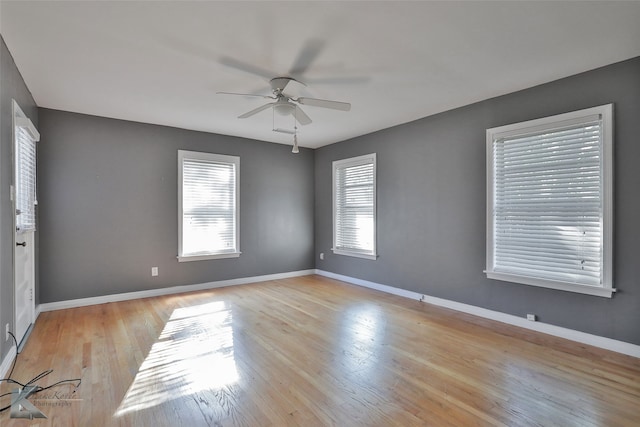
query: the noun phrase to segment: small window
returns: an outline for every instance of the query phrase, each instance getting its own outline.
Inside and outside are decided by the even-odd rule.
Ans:
[[[179,150],[178,155],[179,181],[178,185],[179,215],[179,241],[178,258],[180,262],[235,257],[240,256],[239,245],[238,208],[239,204],[239,157]]]
[[[614,291],[612,281],[612,104],[487,130],[487,278],[601,296],[610,297]]]
[[[376,153],[333,162],[333,228],[334,232],[333,245],[333,252],[337,254],[346,255],[370,259],[376,259]]]
[[[40,136],[37,130],[29,118],[28,119],[14,100],[13,102],[14,130],[15,183],[16,231],[20,233],[31,232],[36,231],[36,208],[37,204],[36,189],[36,144],[39,140]]]

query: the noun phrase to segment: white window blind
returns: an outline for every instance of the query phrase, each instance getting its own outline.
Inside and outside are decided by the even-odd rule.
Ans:
[[[36,143],[39,139],[39,134],[30,119],[26,118],[17,105],[14,106],[15,164],[15,197],[16,219],[16,231],[21,232],[36,231],[36,207],[37,203],[36,192]]]
[[[375,236],[376,218],[376,153],[368,155],[333,162],[333,196],[334,218],[334,233],[333,252],[340,254],[375,259],[376,255],[376,240]]]
[[[492,186],[490,241],[492,247],[487,249],[492,255],[487,268],[489,274],[505,274],[512,279],[517,276],[535,279],[531,284],[546,283],[546,287],[556,287],[560,284],[611,288],[605,249],[605,233],[610,233],[610,227],[604,223],[609,220],[605,202],[610,196],[605,197],[605,160],[610,161],[610,156],[605,155],[605,126],[604,113],[583,115],[568,120],[564,117],[551,120],[548,124],[520,129],[510,129],[502,134],[496,132],[490,142]]]
[[[180,204],[180,238],[179,259],[184,260],[219,258],[239,255],[238,242],[238,177],[239,157],[183,151],[179,150],[181,199]]]

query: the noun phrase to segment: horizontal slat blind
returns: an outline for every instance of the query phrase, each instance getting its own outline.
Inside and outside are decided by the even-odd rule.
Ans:
[[[603,231],[602,176],[601,172],[602,152],[601,122],[597,120],[547,132],[505,138],[494,141],[494,271],[601,287],[603,263],[602,245]]]
[[[36,213],[35,208],[37,204],[36,195],[36,143],[32,138],[26,128],[20,126],[16,126],[16,202],[16,226],[18,231],[23,232],[36,230]]]
[[[346,163],[336,164],[334,172],[334,204],[335,208],[334,217],[335,236],[334,249],[371,255],[375,255],[375,165],[372,157],[363,161],[357,161],[353,163]]]
[[[182,239],[182,256],[194,256],[216,254],[232,253],[237,251],[236,232],[236,165],[232,163],[214,162],[195,159],[184,158],[182,164],[182,206],[183,210]]]

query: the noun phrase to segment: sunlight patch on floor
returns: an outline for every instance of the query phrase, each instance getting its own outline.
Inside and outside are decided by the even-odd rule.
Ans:
[[[379,360],[378,356],[385,333],[384,326],[386,323],[385,315],[377,306],[369,304],[359,304],[349,308],[343,313],[342,330],[340,334],[343,348],[342,355],[342,362],[350,372],[358,372],[363,374],[367,373],[374,374],[378,367]]]
[[[215,390],[236,382],[239,378],[234,357],[232,316],[231,309],[227,308],[224,302],[214,302],[206,304],[180,308],[175,310],[141,366],[134,380],[115,414],[121,416],[127,413],[153,407],[174,399],[183,397],[204,390]]]

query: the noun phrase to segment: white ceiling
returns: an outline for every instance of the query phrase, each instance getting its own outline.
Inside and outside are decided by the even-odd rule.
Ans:
[[[308,86],[288,87],[295,95],[351,102],[353,110],[346,112],[303,106],[313,123],[299,128],[299,145],[314,148],[386,128],[474,102],[519,90],[640,55],[640,2],[364,2],[238,2],[134,1],[124,2],[1,1],[0,6],[0,31],[38,105],[43,107],[289,144],[292,136],[274,132],[271,109],[244,120],[236,117],[268,101],[260,98],[217,95],[217,91],[269,94],[268,78],[252,73],[287,76],[301,52],[305,55],[300,61],[309,65],[301,79]],[[294,126],[291,118],[277,117],[276,127]]]

